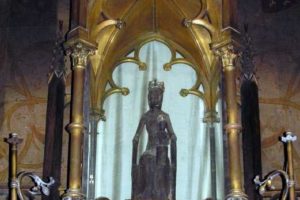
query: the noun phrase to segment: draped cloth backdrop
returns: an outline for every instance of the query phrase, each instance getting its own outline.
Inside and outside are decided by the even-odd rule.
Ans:
[[[148,90],[148,82],[155,78],[159,81],[164,81],[165,89],[162,110],[169,114],[177,139],[177,184],[176,188],[177,200],[201,200],[211,197],[211,189],[210,146],[209,135],[206,131],[206,125],[203,120],[205,110],[203,101],[196,96],[190,95],[184,98],[180,96],[179,91],[183,88],[191,88],[196,81],[196,73],[192,68],[186,65],[180,64],[175,65],[172,70],[167,72],[163,70],[163,65],[171,60],[171,53],[167,46],[159,42],[154,41],[144,45],[140,51],[140,60],[147,64],[147,71],[139,71],[138,66],[132,63],[125,63],[115,69],[113,77],[117,85],[130,88],[130,92],[129,96],[113,95],[107,99],[104,105],[107,119],[106,122],[99,122],[98,128],[96,166],[95,189],[95,197],[106,197],[112,200],[123,200],[131,198],[131,168],[132,140],[135,134],[138,123],[143,113],[148,110],[148,102],[147,98]],[[222,129],[220,123],[216,123],[215,139],[216,149],[216,181],[217,199],[224,199],[223,148]],[[147,141],[147,134],[145,130],[139,141],[139,156],[144,151]],[[178,53],[177,57],[182,57]]]

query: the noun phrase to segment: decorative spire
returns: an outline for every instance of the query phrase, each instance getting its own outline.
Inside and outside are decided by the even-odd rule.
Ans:
[[[256,82],[255,72],[256,70],[255,66],[253,62],[254,55],[253,52],[252,39],[249,34],[248,31],[248,25],[246,24],[244,24],[244,34],[243,38],[244,48],[241,55],[241,79],[242,81],[247,80],[252,80]]]
[[[50,69],[51,70],[49,79],[49,83],[54,74],[57,78],[59,78],[64,75],[66,71],[65,66],[65,55],[64,51],[63,44],[65,40],[63,36],[63,21],[61,20],[59,20],[59,26],[57,34],[57,36],[54,48],[53,47],[52,59]]]

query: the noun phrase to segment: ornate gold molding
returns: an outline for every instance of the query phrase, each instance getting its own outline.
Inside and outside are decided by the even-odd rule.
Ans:
[[[95,51],[95,50],[90,48],[90,47],[85,46],[83,43],[79,42],[74,45],[68,48],[67,51],[67,55],[71,56],[72,60],[72,63],[73,69],[80,68],[81,68],[85,69],[87,65],[88,56],[93,55],[94,55]]]
[[[231,130],[237,130],[240,134],[240,132],[242,129],[242,127],[240,123],[229,123],[227,124],[226,124],[224,128],[225,128],[226,132],[229,132]]]
[[[110,26],[114,26],[119,29],[121,29],[125,26],[125,22],[121,21],[123,20],[118,19],[116,20],[112,19],[108,19],[108,20],[103,21],[96,25],[92,30],[90,37],[96,40],[97,41],[99,36],[98,36],[101,31],[106,28]]]
[[[222,63],[223,71],[228,71],[235,70],[235,61],[238,56],[238,54],[236,53],[234,48],[233,45],[227,45],[220,48],[215,51],[216,55],[221,59]]]
[[[207,0],[200,0],[201,2],[201,9],[199,13],[195,18],[191,19],[187,19],[186,17],[183,21],[183,25],[189,28],[193,25],[197,25],[204,28],[205,29],[209,32],[211,39],[212,39],[217,36],[217,31],[218,33],[217,27],[208,20],[204,18],[209,15]]]
[[[106,99],[110,96],[114,94],[122,94],[123,96],[127,96],[130,92],[130,90],[128,88],[124,87],[120,87],[116,85],[113,81],[109,81],[109,83],[108,83],[111,87],[110,89],[106,90],[103,96],[103,100],[100,102],[102,102],[101,107],[99,114],[100,114],[100,119],[104,121],[106,121],[105,111],[103,107],[103,105]]]
[[[206,21],[203,19],[196,18],[194,19],[184,19],[183,23],[184,25],[185,26],[189,28],[190,27],[193,25],[197,25],[206,29],[209,33],[212,39],[213,38],[215,37],[217,33],[217,29],[211,24],[207,21]]]

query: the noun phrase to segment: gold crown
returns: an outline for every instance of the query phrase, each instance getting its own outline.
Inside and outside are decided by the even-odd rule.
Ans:
[[[163,91],[164,91],[164,82],[160,82],[156,80],[158,79],[153,79],[155,80],[149,81],[148,89],[151,90],[157,88]]]

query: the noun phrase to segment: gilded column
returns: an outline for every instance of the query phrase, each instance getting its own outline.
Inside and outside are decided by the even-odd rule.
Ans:
[[[293,133],[291,132],[286,132],[286,135],[281,138],[282,143],[286,143],[287,153],[287,170],[289,177],[289,190],[288,197],[289,195],[289,200],[294,200],[296,199],[295,192],[294,166],[293,159],[293,141],[294,143],[297,139],[297,136],[293,135]]]
[[[206,123],[206,133],[209,134],[210,140],[210,154],[211,176],[211,195],[212,199],[217,199],[218,194],[217,193],[217,173],[216,146],[216,123],[220,122],[220,120],[218,116],[218,113],[214,110],[209,110],[205,112],[205,116],[203,122]]]
[[[84,190],[87,199],[95,199],[95,183],[96,167],[97,147],[98,128],[98,125],[101,118],[101,114],[98,110],[92,109],[92,110],[89,117],[89,121],[90,125],[89,132],[86,136],[85,141],[84,164],[84,170],[86,178],[86,183]]]
[[[71,117],[71,121],[67,128],[68,132],[70,133],[69,150],[69,168],[68,185],[68,189],[64,195],[63,199],[84,199],[84,196],[81,192],[82,162],[82,151],[83,135],[85,127],[84,128],[83,113],[83,104],[84,84],[85,74],[87,63],[88,56],[94,52],[93,49],[81,42],[77,42],[68,48],[68,52],[70,53],[72,61],[73,70],[72,93]]]
[[[230,200],[241,200],[248,199],[246,194],[244,192],[242,179],[241,164],[241,152],[239,134],[241,131],[241,126],[238,120],[238,109],[236,93],[237,92],[236,85],[236,76],[235,78],[236,68],[234,62],[237,55],[234,51],[233,47],[231,44],[221,47],[216,51],[222,62],[224,76],[225,82],[226,106],[227,120],[227,124],[225,127],[227,133],[228,141],[228,152],[229,162],[230,184],[230,192],[225,199]]]
[[[9,164],[10,184],[10,188],[9,199],[12,200],[16,200],[18,199],[17,194],[17,189],[19,185],[19,183],[17,180],[17,147],[22,141],[22,139],[18,138],[18,134],[16,133],[11,133],[9,138],[5,141],[10,144],[10,149]]]

